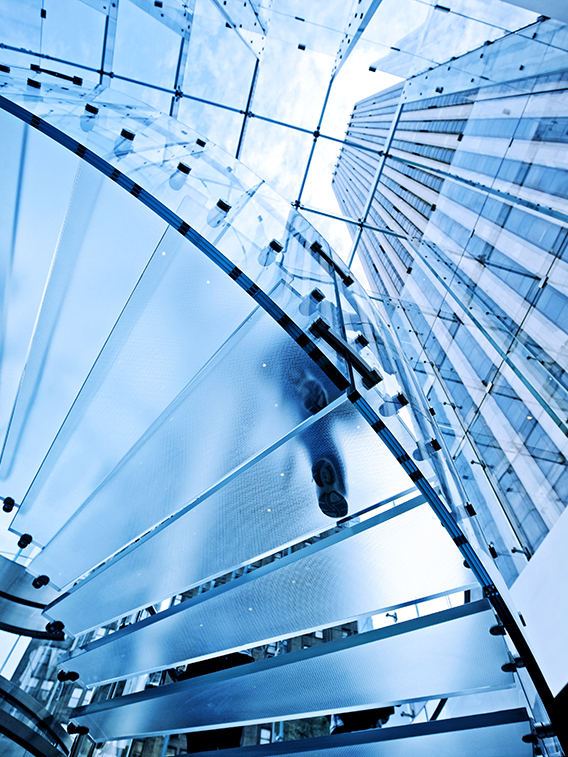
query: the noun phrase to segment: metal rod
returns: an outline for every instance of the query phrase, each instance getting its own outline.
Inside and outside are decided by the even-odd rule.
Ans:
[[[174,93],[171,101],[169,115],[176,118],[179,110],[179,95],[185,74],[185,70],[187,61],[189,44],[189,33],[185,33],[181,39],[180,46],[174,81]]]
[[[407,240],[409,239],[409,235],[393,231],[387,228],[378,227],[349,217],[332,214],[324,211],[300,204],[297,209],[316,214],[353,225],[361,226],[366,229]]]
[[[243,122],[235,156],[238,160],[241,154],[248,120],[250,113],[250,108],[256,87],[257,80],[260,62],[260,58],[256,58],[255,65],[245,111],[243,121]]]
[[[112,71],[116,35],[119,0],[115,2],[109,3],[105,22],[101,60],[99,84],[110,84],[108,71]]]
[[[400,93],[400,97],[384,146],[381,156],[378,163],[373,181],[370,188],[365,206],[360,220],[365,222],[371,208],[374,197],[380,181],[387,158],[403,109],[403,100],[404,90]],[[362,234],[363,228],[360,227],[354,240],[347,264],[351,266],[357,250]]]
[[[331,89],[334,80],[333,75],[330,79],[324,100],[317,127],[313,134],[314,138],[304,173],[296,203],[295,202],[297,208],[299,206],[305,185],[315,149],[319,135],[320,137],[320,129],[328,102]]]
[[[108,36],[109,22],[109,17],[108,13],[105,19],[105,24],[103,36],[103,40],[101,57],[100,76],[99,83],[103,83],[103,72],[105,68],[105,59],[107,40]]]

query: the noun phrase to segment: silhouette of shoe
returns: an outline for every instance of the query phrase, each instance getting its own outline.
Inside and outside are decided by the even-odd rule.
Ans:
[[[340,518],[346,516],[348,512],[348,504],[342,493],[338,491],[338,477],[335,469],[333,465],[329,460],[321,459],[316,462],[312,468],[312,474],[318,490],[318,504],[322,512],[327,516],[333,518]]]
[[[321,384],[316,379],[307,379],[299,386],[299,393],[303,404],[306,410],[314,415],[327,406],[328,402],[327,393]]]

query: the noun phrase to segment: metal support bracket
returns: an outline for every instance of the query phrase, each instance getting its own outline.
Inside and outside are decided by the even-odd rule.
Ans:
[[[310,327],[309,329],[314,336],[322,338],[328,344],[350,364],[361,376],[364,387],[370,389],[383,379],[376,370],[370,368],[368,365],[352,347],[341,337],[332,331],[328,323],[322,318],[318,318]]]

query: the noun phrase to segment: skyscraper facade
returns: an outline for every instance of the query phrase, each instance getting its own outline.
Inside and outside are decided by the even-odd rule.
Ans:
[[[355,105],[333,180],[334,191],[346,215],[366,225],[351,225],[354,242],[372,288],[388,315],[423,386],[471,502],[485,502],[485,528],[491,554],[510,582],[532,555],[564,510],[568,493],[568,385],[566,339],[568,324],[568,286],[567,267],[568,173],[566,169],[568,49],[568,27],[544,18],[535,24],[426,71]],[[512,553],[517,567],[504,565]]]

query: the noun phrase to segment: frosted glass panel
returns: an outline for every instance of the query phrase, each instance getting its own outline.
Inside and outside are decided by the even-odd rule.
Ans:
[[[46,544],[110,473],[132,446],[203,366],[250,312],[253,304],[219,269],[170,228],[162,238],[151,260],[98,357],[24,500],[12,527],[32,533],[37,543]]]
[[[166,224],[114,184],[105,180],[99,172],[77,160],[75,185],[55,250],[48,250],[53,259],[34,330],[2,454],[0,473],[2,477],[10,476],[10,488],[19,503],[39,468],[119,315],[166,229]],[[47,530],[37,513],[30,519],[27,515],[51,461],[47,461],[42,474],[27,495],[22,513],[15,521],[15,527],[30,533],[43,545],[67,513],[75,491],[69,479],[57,492],[58,508],[49,510]],[[111,441],[106,427],[105,435],[107,455],[122,439],[120,428],[114,427]],[[29,165],[23,181],[36,185],[36,168]],[[52,187],[40,184],[42,198]],[[55,161],[62,149],[49,142],[51,148],[56,147]],[[73,345],[73,359],[69,359],[69,345]],[[79,408],[75,408],[72,419],[77,420]],[[124,224],[124,217],[131,219],[129,225]],[[73,424],[68,418],[67,429]]]
[[[235,332],[209,363],[183,390],[87,500],[82,508],[33,563],[33,570],[47,575],[61,588],[181,508],[190,507],[211,488],[260,451],[279,440],[311,415],[305,404],[315,411],[335,398],[338,392],[307,355],[263,310],[258,309]],[[186,327],[190,333],[174,348],[180,353],[193,342],[196,350],[193,355],[196,360],[201,335],[204,339],[203,351],[211,348],[206,345],[211,335],[211,347],[215,346],[213,328],[207,329],[207,310],[201,313],[202,323],[196,333],[185,323],[178,324],[170,336],[173,348]],[[219,281],[218,295],[230,301],[236,286],[226,277]],[[303,446],[312,449],[314,432],[308,432]],[[226,313],[220,327],[224,331],[232,321]],[[291,463],[284,458],[279,464],[286,472]],[[196,265],[187,270],[192,280],[196,277]],[[69,547],[83,541],[81,551]],[[201,257],[206,269],[213,264]]]
[[[71,658],[66,666],[79,673],[83,682],[90,684],[128,677],[137,673],[174,666],[194,658],[256,646],[289,636],[296,636],[323,626],[337,625],[372,612],[389,610],[401,604],[427,598],[442,592],[461,589],[471,585],[472,575],[464,566],[461,556],[429,507],[417,498],[271,564],[140,623],[117,632],[104,641],[88,645],[87,651]]]
[[[271,755],[285,757],[299,754],[316,757],[432,757],[513,757],[533,757],[532,745],[523,742],[522,737],[531,732],[530,723],[525,709],[517,709],[442,721],[435,721],[399,727],[390,727],[291,742],[275,743],[261,747],[254,747],[254,754],[260,757]],[[209,753],[196,753],[195,757]]]
[[[54,600],[58,593],[51,584],[42,586],[39,590],[34,587],[32,582],[34,577],[28,573],[24,566],[0,555],[0,587],[3,592],[10,595],[33,603],[48,604]]]
[[[343,491],[351,514],[408,489],[411,482],[375,434],[364,422],[349,401],[345,401],[318,419],[308,419],[305,429],[251,466],[244,466],[220,488],[193,503],[179,518],[166,521],[163,528],[152,533],[76,587],[48,612],[54,617],[64,620],[70,632],[75,633],[124,615],[128,611],[157,602],[321,531],[328,530],[338,520],[322,513],[318,499],[325,491],[315,484],[312,469],[319,460],[332,461],[337,475],[336,489]],[[108,529],[107,522],[96,526],[101,532]],[[90,542],[83,548],[87,554],[91,549]]]
[[[513,675],[501,672],[500,666],[509,659],[503,637],[492,636],[488,629],[495,622],[486,600],[388,628],[367,633],[202,677],[80,708],[72,712],[73,719],[89,727],[91,737],[98,741],[224,725],[257,723],[352,710],[371,705],[383,705],[449,696],[468,691],[483,691],[513,685]]]

